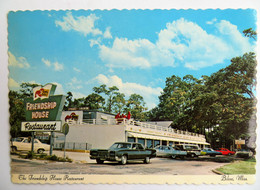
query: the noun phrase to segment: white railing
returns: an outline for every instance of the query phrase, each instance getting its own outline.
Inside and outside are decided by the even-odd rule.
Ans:
[[[189,132],[187,131],[179,130],[171,128],[155,125],[143,122],[137,121],[135,121],[131,119],[129,120],[125,118],[119,118],[117,119],[108,119],[106,120],[102,119],[96,120],[98,119],[83,119],[83,120],[82,124],[86,124],[101,125],[123,125],[127,124],[128,125],[132,125],[137,126],[143,128],[148,128],[157,130],[162,131],[169,132],[171,133],[184,135],[197,137],[204,138],[205,138],[205,136],[201,134]]]

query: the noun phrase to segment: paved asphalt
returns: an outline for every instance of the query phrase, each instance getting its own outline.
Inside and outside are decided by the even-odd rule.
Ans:
[[[97,164],[95,160],[89,160],[89,153],[70,152],[66,152],[66,155],[74,161],[72,163],[64,162],[58,162],[42,160],[31,160],[19,158],[19,155],[11,155],[11,173],[16,174],[81,174],[98,174],[121,175],[217,175],[212,170],[220,167],[228,163],[219,163],[211,161],[207,161],[200,159],[191,159],[185,160],[166,158],[152,158],[150,164],[145,164],[141,161],[130,161],[125,165],[121,165],[117,163],[109,162],[104,162],[104,164]],[[63,157],[64,153],[63,151],[54,151],[53,154]]]

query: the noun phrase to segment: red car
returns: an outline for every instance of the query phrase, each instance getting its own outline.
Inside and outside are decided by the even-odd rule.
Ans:
[[[215,151],[223,153],[221,154],[223,155],[233,155],[236,153],[233,151],[231,151],[225,148],[218,148],[220,149],[216,149]]]

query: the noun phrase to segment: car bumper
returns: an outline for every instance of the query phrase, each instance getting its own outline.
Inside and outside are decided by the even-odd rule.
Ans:
[[[107,161],[121,161],[121,157],[116,156],[114,157],[106,157],[94,156],[90,156],[90,159],[97,159]]]

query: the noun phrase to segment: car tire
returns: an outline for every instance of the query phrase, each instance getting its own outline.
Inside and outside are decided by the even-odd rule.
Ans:
[[[103,164],[104,162],[104,160],[96,159],[97,164]]]
[[[124,154],[121,158],[120,164],[121,163],[123,165],[125,165],[127,162],[127,156],[125,155]]]
[[[182,160],[186,157],[182,155],[178,157],[181,159]]]
[[[228,156],[231,156],[231,153],[228,153]]]
[[[149,164],[150,162],[150,158],[148,157],[147,156],[144,160],[145,165],[146,164]]]
[[[37,153],[40,154],[44,153],[44,149],[39,149],[38,148]]]
[[[11,150],[12,152],[16,152],[17,151],[17,147],[13,146],[12,145]]]
[[[174,159],[176,158],[176,155],[173,155],[171,156],[173,160]]]
[[[190,156],[191,158],[195,158],[196,156],[193,152]]]

